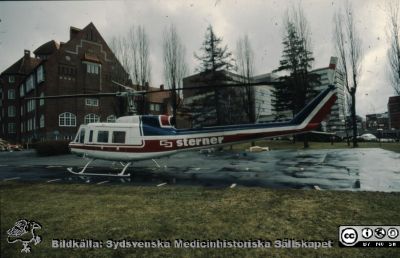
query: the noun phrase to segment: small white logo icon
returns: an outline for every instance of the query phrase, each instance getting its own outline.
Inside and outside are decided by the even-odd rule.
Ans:
[[[373,235],[373,230],[370,228],[365,228],[363,229],[362,230],[362,236],[366,239],[368,239],[372,237]]]
[[[375,237],[379,239],[383,239],[381,238],[385,237],[386,233],[385,229],[381,227],[377,228],[375,230]]]
[[[348,245],[352,245],[357,242],[358,237],[357,232],[355,229],[351,228],[345,228],[341,233],[341,240],[343,244]]]
[[[398,229],[394,228],[389,228],[387,232],[388,237],[392,239],[396,238],[399,234],[399,233]]]
[[[7,236],[8,234],[7,241],[8,243],[12,243],[21,242],[23,246],[21,252],[25,253],[29,253],[31,252],[31,248],[28,243],[34,243],[35,246],[41,242],[41,237],[36,234],[34,230],[41,229],[41,225],[38,223],[33,221],[29,221],[24,219],[21,219],[15,223],[14,227],[13,227],[7,231]]]

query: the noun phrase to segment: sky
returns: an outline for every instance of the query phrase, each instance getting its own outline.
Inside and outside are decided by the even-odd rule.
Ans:
[[[283,18],[286,10],[300,1],[290,0],[213,0],[208,1],[162,0],[137,0],[135,1],[90,1],[0,2],[0,71],[3,71],[23,56],[24,48],[33,51],[42,44],[52,39],[62,43],[68,41],[70,25],[81,29],[92,21],[105,40],[109,43],[113,36],[124,36],[131,26],[143,25],[149,37],[150,43],[150,60],[152,68],[150,84],[154,87],[164,84],[162,56],[162,40],[164,29],[174,23],[186,51],[186,57],[190,74],[194,73],[194,69],[200,64],[194,57],[194,53],[201,53],[199,50],[203,41],[207,26],[211,24],[217,36],[222,37],[229,50],[235,53],[237,40],[247,34],[255,54],[255,75],[268,73],[278,67],[282,52]],[[387,32],[387,18],[384,9],[384,1],[370,0],[352,0],[357,29],[362,41],[363,50],[362,71],[357,92],[357,114],[362,115],[387,111],[388,97],[395,95],[388,79],[387,51],[388,47]],[[311,30],[312,49],[315,60],[313,68],[327,67],[331,56],[336,56],[333,41],[333,16],[336,10],[344,5],[344,0],[302,0],[302,5]]]

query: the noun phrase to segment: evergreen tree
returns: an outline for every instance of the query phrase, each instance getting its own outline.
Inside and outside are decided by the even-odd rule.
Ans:
[[[305,48],[304,40],[298,36],[295,26],[292,22],[288,22],[287,27],[287,34],[285,37],[283,42],[284,48],[280,65],[274,72],[286,71],[288,74],[280,77],[281,85],[275,88],[273,92],[274,97],[273,101],[274,111],[279,112],[291,110],[295,114],[301,110],[306,104],[308,99],[312,98],[315,94],[314,87],[318,81],[318,77],[314,74],[310,74],[309,70],[314,59],[312,56],[312,52]]]
[[[284,71],[288,74],[280,77],[281,85],[276,87],[273,91],[274,100],[272,101],[275,112],[279,113],[285,111],[292,111],[293,115],[297,113],[307,104],[308,100],[315,96],[316,92],[315,87],[319,82],[319,75],[309,73],[314,59],[312,56],[312,52],[308,49],[307,38],[298,34],[298,30],[293,22],[288,19],[286,26],[286,35],[283,41],[284,48],[280,65],[275,71],[276,72]],[[303,135],[304,144],[304,148],[308,148],[309,146],[306,135]]]
[[[222,90],[218,89],[218,85],[223,84],[227,81],[231,80],[223,71],[228,71],[234,68],[233,63],[232,53],[228,51],[228,47],[226,45],[222,48],[222,38],[216,36],[211,25],[209,25],[206,32],[204,41],[201,48],[202,54],[201,56],[194,54],[195,58],[201,62],[198,68],[196,69],[201,75],[198,83],[204,84],[208,86],[215,86],[214,91],[214,95],[212,101],[214,103],[216,114],[216,123],[219,125],[227,123],[226,118],[222,113],[222,107],[227,105],[222,98],[222,93],[227,94],[227,89]],[[204,108],[210,108],[209,98]],[[204,91],[200,92],[204,94]]]
[[[229,71],[233,68],[232,61],[233,63],[232,53],[228,51],[227,44],[223,47],[219,46],[222,42],[222,38],[216,36],[211,25],[209,25],[206,32],[204,41],[201,48],[203,55],[199,57],[195,52],[195,58],[201,61],[201,63],[197,70],[201,72],[210,72],[214,73],[218,71],[225,70]]]

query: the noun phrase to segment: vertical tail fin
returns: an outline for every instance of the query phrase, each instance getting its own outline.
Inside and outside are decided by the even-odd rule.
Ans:
[[[320,123],[330,112],[330,110],[335,101],[336,101],[335,88],[333,85],[329,85],[329,87],[318,95],[309,103],[291,120],[290,124],[300,124],[308,120],[309,123]]]

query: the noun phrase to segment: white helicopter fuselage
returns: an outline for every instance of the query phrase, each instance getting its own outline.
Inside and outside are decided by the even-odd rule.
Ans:
[[[315,98],[298,114],[290,122],[261,124],[252,124],[208,127],[196,129],[176,129],[171,124],[171,116],[131,116],[121,117],[114,123],[91,123],[80,127],[75,139],[70,144],[71,152],[80,155],[96,159],[131,162],[132,161],[150,159],[171,155],[181,151],[216,147],[265,138],[293,134],[302,133],[313,130],[318,127],[321,122],[329,112],[336,99],[334,88],[330,87],[321,93]]]

